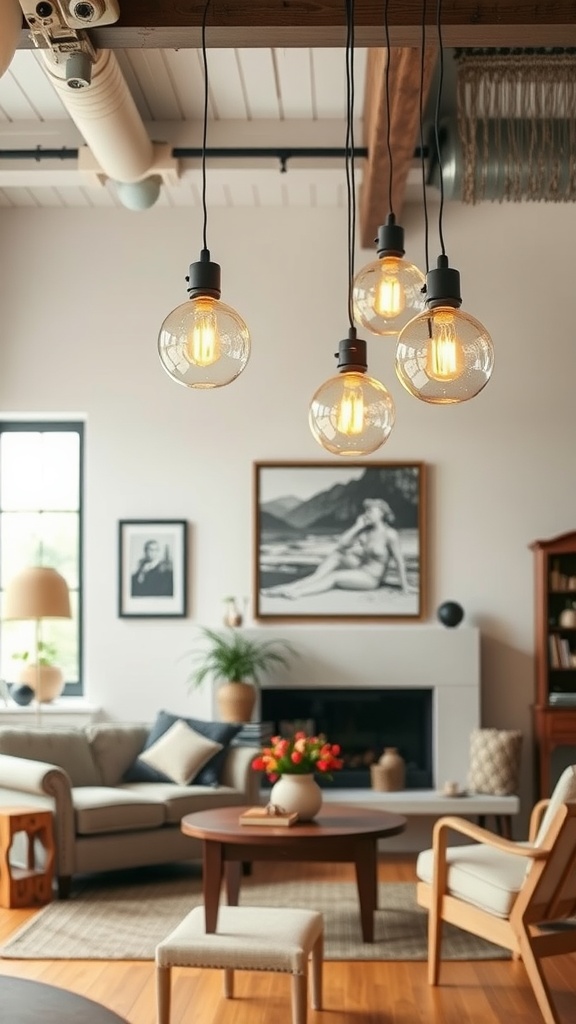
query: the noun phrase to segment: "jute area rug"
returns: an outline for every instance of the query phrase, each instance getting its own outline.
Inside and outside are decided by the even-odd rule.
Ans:
[[[156,946],[183,918],[192,907],[202,903],[200,877],[189,875],[185,877],[155,879],[143,882],[117,884],[88,882],[75,889],[69,900],[52,902],[25,925],[0,949],[0,957],[17,959],[128,960],[153,960]],[[325,919],[325,959],[333,960],[427,960],[427,913],[415,903],[415,886],[411,883],[379,883],[379,908],[376,914],[374,944],[362,942],[355,883],[293,880],[263,884],[244,878],[240,898],[241,905],[314,908],[322,912]],[[455,960],[501,959],[509,956],[504,950],[451,926],[444,926],[443,959]]]

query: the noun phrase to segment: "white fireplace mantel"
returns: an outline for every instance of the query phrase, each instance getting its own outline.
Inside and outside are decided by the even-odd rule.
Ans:
[[[480,635],[478,629],[471,627],[446,628],[441,626],[410,624],[396,626],[375,624],[355,626],[347,623],[345,628],[336,625],[268,626],[246,629],[247,634],[259,639],[276,637],[288,640],[296,652],[287,669],[278,669],[271,678],[263,682],[263,686],[288,687],[400,688],[405,689],[426,687],[433,689],[433,786],[439,788],[448,780],[465,781],[468,769],[471,731],[480,725]]]

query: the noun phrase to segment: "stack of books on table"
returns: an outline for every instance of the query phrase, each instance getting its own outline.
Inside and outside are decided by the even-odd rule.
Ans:
[[[251,722],[243,724],[241,729],[232,741],[232,745],[254,746],[259,747],[269,745],[274,731],[274,722]]]
[[[281,812],[271,811],[268,806],[255,806],[248,809],[240,814],[239,821],[241,825],[252,825],[278,827],[287,827],[296,823],[299,815],[295,812]]]

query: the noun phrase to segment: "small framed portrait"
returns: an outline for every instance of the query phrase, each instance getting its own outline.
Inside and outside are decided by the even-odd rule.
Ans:
[[[119,524],[119,617],[185,617],[187,613],[187,522],[179,520],[121,520]]]
[[[426,549],[425,464],[421,463],[345,463],[285,463],[254,463],[254,617],[258,620],[368,620],[372,619],[417,620],[424,618]]]

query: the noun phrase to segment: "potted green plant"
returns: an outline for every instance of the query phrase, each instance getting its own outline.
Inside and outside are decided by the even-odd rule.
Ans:
[[[264,674],[275,667],[288,667],[289,655],[294,653],[292,647],[287,641],[278,639],[258,640],[249,637],[239,629],[229,628],[219,631],[206,627],[200,627],[200,634],[205,642],[203,647],[191,652],[190,657],[194,667],[189,677],[190,686],[201,686],[209,677],[219,684],[216,697],[222,721],[250,722],[256,699],[256,691]]]
[[[58,654],[57,648],[54,643],[42,640],[38,642],[37,651],[25,649],[12,654],[13,659],[24,663],[19,673],[18,681],[34,690],[36,698],[39,702],[49,702],[57,698],[62,692],[64,685],[64,678],[62,670],[57,664]],[[34,662],[29,660],[35,658]]]

